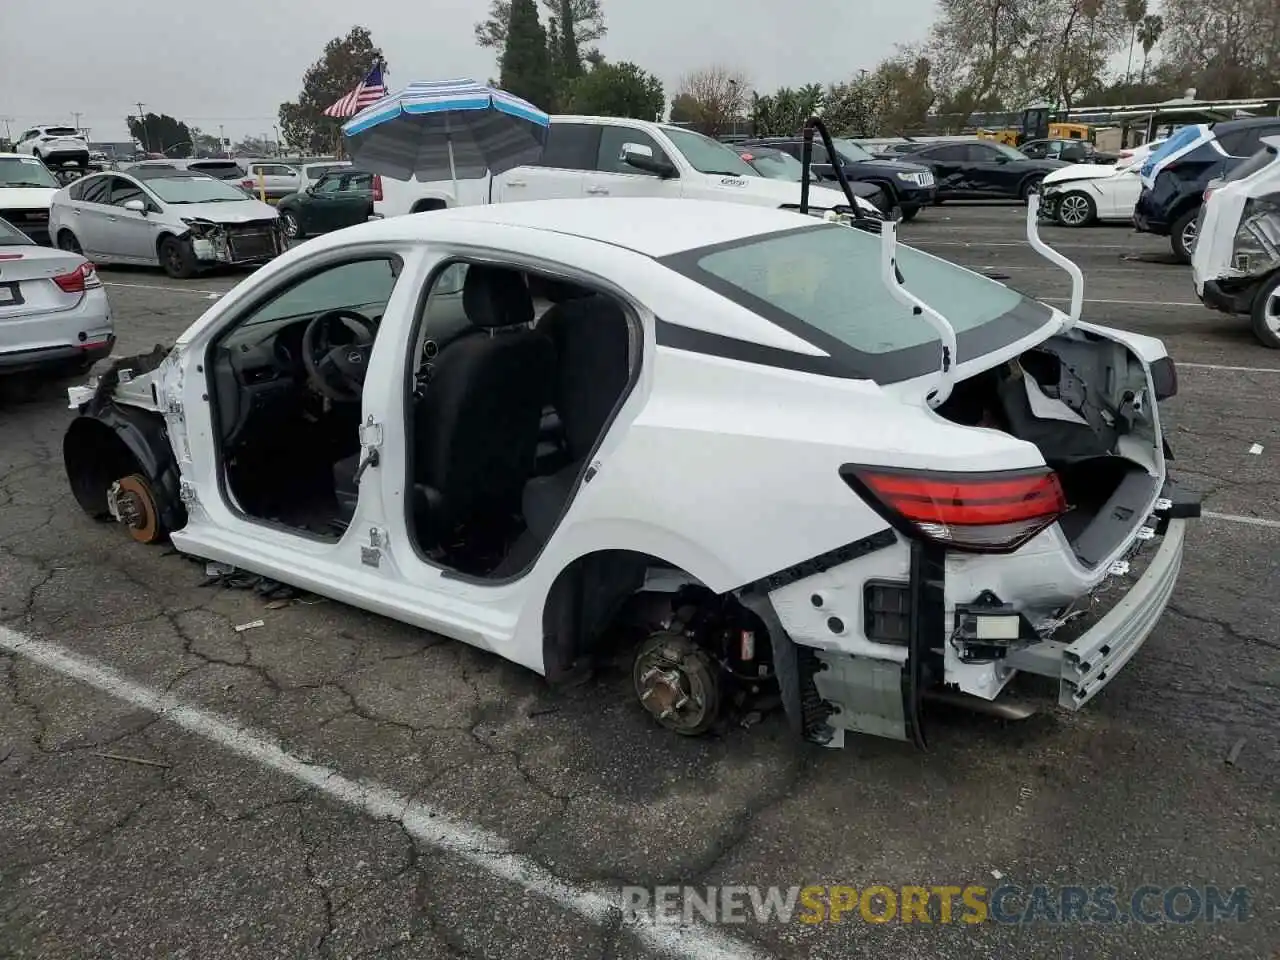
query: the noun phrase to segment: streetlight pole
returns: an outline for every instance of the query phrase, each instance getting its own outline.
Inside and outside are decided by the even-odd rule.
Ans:
[[[135,105],[138,107],[138,117],[143,135],[144,147],[144,153],[151,153],[149,138],[146,123],[143,103],[139,102]]]

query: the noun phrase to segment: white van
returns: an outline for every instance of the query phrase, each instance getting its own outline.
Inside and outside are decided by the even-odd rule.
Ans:
[[[676,126],[616,117],[554,116],[540,162],[513,169],[492,179],[458,181],[456,195],[451,181],[420,182],[383,179],[384,200],[375,203],[375,213],[387,217],[465,205],[581,197],[660,197],[727,201],[773,207],[799,207],[801,184],[762,177],[733,149],[699,133]],[[848,201],[840,190],[811,184],[809,201],[812,212],[821,217],[828,209],[848,214]],[[855,196],[860,213],[876,217],[881,216],[871,203]]]

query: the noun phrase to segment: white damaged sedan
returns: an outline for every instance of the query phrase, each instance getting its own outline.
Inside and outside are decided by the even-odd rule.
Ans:
[[[704,732],[726,711],[768,695],[804,739],[835,746],[851,731],[924,743],[924,705],[935,698],[1020,717],[1008,686],[1019,673],[1051,677],[1060,706],[1076,711],[1112,681],[1150,634],[1176,585],[1187,521],[1200,507],[1169,480],[1159,404],[1177,390],[1173,366],[1160,341],[1078,321],[1084,282],[1077,268],[1038,241],[1034,196],[1028,213],[1032,244],[1073,275],[1073,310],[1066,314],[966,269],[898,244],[892,223],[879,234],[786,211],[678,199],[565,200],[469,207],[351,227],[287,252],[213,305],[167,351],[121,361],[97,383],[69,391],[76,415],[64,437],[65,468],[78,501],[93,516],[118,519],[141,542],[169,537],[179,551],[272,578],[484,648],[559,682],[626,651],[638,703],[663,725],[684,735]]]
[[[209,267],[219,265],[246,265],[266,263],[287,247],[275,208],[250,196],[237,187],[198,171],[141,165],[126,171],[108,171],[82,178],[52,196],[49,220],[50,239],[59,249],[83,255],[100,264],[160,265],[173,278],[188,278]]]

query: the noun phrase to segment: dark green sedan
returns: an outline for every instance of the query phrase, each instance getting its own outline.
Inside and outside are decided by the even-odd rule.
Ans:
[[[282,228],[288,239],[295,240],[365,222],[373,214],[373,205],[381,186],[378,177],[369,173],[348,168],[342,168],[330,172],[302,191],[285,196],[276,204]]]

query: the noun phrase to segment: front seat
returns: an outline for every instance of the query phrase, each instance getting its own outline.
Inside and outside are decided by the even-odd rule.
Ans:
[[[517,512],[523,487],[532,474],[542,411],[549,397],[556,355],[550,337],[528,328],[534,317],[534,306],[522,273],[503,267],[469,265],[463,289],[463,307],[468,319],[477,329],[449,343],[434,361],[433,374],[414,412],[414,478],[419,537],[424,547],[439,545],[442,539],[469,521],[491,511]]]
[[[528,480],[522,496],[522,509],[527,529],[540,547],[550,537],[572,493],[578,477],[625,390],[629,379],[629,325],[621,307],[612,298],[598,294],[560,300],[543,315],[537,327],[553,341],[558,359],[558,372],[552,400],[562,425],[570,463],[553,474]]]

